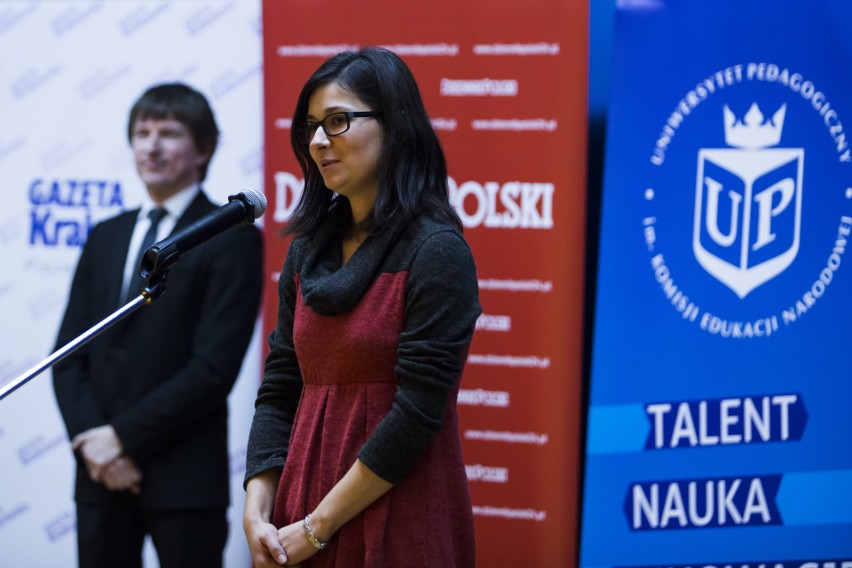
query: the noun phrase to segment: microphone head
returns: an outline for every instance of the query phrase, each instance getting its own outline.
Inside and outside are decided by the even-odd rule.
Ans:
[[[231,200],[236,197],[251,207],[252,213],[252,220],[260,218],[265,212],[267,205],[267,201],[265,195],[262,193],[252,189],[244,189],[238,194],[228,199]]]

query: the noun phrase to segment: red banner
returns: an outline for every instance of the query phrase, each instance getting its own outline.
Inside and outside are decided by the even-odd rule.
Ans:
[[[577,0],[461,3],[443,0],[404,5],[391,0],[327,3],[276,0],[263,2],[266,159],[265,180],[272,215],[266,217],[268,273],[274,282],[286,252],[286,244],[278,235],[301,192],[301,174],[289,144],[292,113],[301,85],[324,60],[340,51],[373,44],[398,52],[412,69],[447,156],[452,194],[476,259],[483,312],[477,326],[459,397],[462,439],[476,518],[478,565],[570,566],[576,563],[580,441],[585,213],[588,3]],[[275,324],[277,301],[275,285],[267,287],[265,327],[267,334]]]

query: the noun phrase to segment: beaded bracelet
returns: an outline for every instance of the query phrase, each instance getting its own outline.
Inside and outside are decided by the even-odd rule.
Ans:
[[[312,528],[310,524],[310,513],[304,519],[303,523],[303,527],[306,537],[313,546],[320,550],[324,549],[328,544],[328,542],[323,542],[317,539],[314,534]]]

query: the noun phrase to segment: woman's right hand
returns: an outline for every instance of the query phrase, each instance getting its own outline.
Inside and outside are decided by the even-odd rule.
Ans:
[[[277,528],[270,522],[273,504],[280,474],[280,470],[266,470],[251,479],[246,483],[246,499],[243,520],[243,525],[252,559],[255,568],[275,568],[285,565],[287,558],[286,552],[279,541]]]
[[[244,518],[243,524],[254,568],[275,568],[285,565],[287,561],[287,556],[285,550],[280,544],[276,527],[272,524],[259,519],[253,519]]]

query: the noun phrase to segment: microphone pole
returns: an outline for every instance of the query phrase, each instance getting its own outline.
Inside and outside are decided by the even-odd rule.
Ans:
[[[63,360],[71,354],[114,325],[128,317],[143,306],[151,303],[160,297],[165,291],[165,282],[169,270],[180,259],[180,254],[208,239],[237,224],[251,223],[265,212],[266,200],[262,194],[248,189],[236,195],[228,197],[229,203],[172,237],[153,245],[146,252],[140,273],[147,279],[147,285],[139,295],[24,373],[0,388],[0,401],[48,368]],[[157,254],[160,249],[169,250],[166,260],[159,259]],[[242,217],[233,212],[238,209],[237,204],[242,205]],[[149,266],[151,259],[160,260],[153,265]],[[175,248],[175,242],[183,245]]]
[[[59,362],[115,324],[129,316],[144,305],[152,302],[165,291],[165,275],[163,275],[163,281],[153,286],[149,284],[139,295],[92,327],[88,330],[18,377],[0,388],[0,401],[27,382],[48,368]]]

